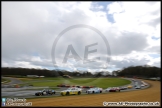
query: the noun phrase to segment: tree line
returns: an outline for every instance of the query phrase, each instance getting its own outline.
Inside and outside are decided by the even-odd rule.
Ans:
[[[41,69],[37,69],[21,68],[16,68],[2,67],[1,70],[1,75],[4,76],[11,75],[20,76],[35,75],[49,77],[57,77],[65,75],[68,75],[72,77],[98,77],[115,76],[119,76],[132,77],[136,76],[139,77],[143,77],[147,78],[152,77],[160,77],[161,68],[155,67],[145,66],[146,65],[142,66],[132,66],[125,68],[124,68],[121,70],[113,71],[112,73],[108,72],[103,72],[105,71],[100,72],[96,72],[92,74],[92,73],[87,71],[81,72],[71,72],[64,70],[53,70]]]
[[[143,65],[145,66],[132,66],[125,68],[121,69],[123,70],[114,71],[113,74],[116,74],[118,76],[133,77],[149,78],[154,77],[160,77],[161,72],[161,68],[149,66],[147,65]]]
[[[53,70],[41,69],[37,69],[21,68],[16,68],[2,67],[1,70],[1,75],[3,76],[7,76],[11,75],[16,76],[20,76],[35,75],[49,77],[57,77],[65,75],[68,75],[73,77],[74,76],[78,76],[82,77],[80,76],[84,77],[87,76],[91,76],[93,75],[89,72],[81,72],[83,73],[77,72],[71,72],[64,70]]]

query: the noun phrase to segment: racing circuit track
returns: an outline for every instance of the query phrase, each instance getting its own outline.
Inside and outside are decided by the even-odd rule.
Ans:
[[[41,90],[35,90],[39,87],[32,87],[28,88],[30,87],[26,87],[24,88],[4,88],[0,89],[2,90],[2,97],[17,98],[15,97],[20,98],[34,98],[39,96],[35,96],[35,93]],[[56,90],[56,94],[55,95],[51,95],[41,96],[43,97],[47,97],[60,96],[60,91],[68,89],[65,87],[60,87],[60,88]],[[19,83],[20,83],[22,82],[17,79],[12,78],[8,78],[12,81],[9,83],[9,85]],[[139,89],[135,89],[133,86],[133,88],[125,90],[121,90],[121,92],[136,90],[141,90]],[[87,94],[86,91],[87,90],[89,89],[83,89],[82,95],[83,94]],[[131,85],[134,85],[134,82],[130,79],[128,78],[126,79],[131,81]],[[135,80],[139,83],[137,84],[142,84],[140,80]],[[142,87],[141,89],[144,89],[150,86],[144,86],[146,87]],[[43,89],[46,87],[41,88]],[[105,92],[108,93],[110,92]],[[128,85],[130,85],[129,83]],[[47,86],[46,88],[48,88]]]
[[[134,88],[126,90],[122,90],[121,92],[109,93],[95,94],[90,94],[84,95],[86,94],[85,91],[86,89],[83,90],[82,95],[78,96],[77,95],[71,96],[60,96],[60,93],[58,93],[62,90],[66,89],[68,88],[61,88],[56,91],[57,92],[55,95],[45,96],[40,96],[46,98],[31,99],[27,99],[28,101],[33,103],[33,106],[102,106],[102,103],[105,101],[113,102],[126,101],[145,101],[160,102],[160,82],[158,81],[153,81],[143,80],[147,83],[151,85],[150,87],[148,86],[144,88],[140,89],[136,89]],[[33,98],[38,97],[33,94],[39,90],[25,90],[25,88],[2,88],[2,97],[6,97],[15,98],[15,97],[20,98]],[[142,82],[138,79],[139,80],[135,80],[140,84]],[[132,85],[134,85],[134,83],[132,80]],[[48,98],[49,97],[51,98]]]
[[[126,92],[115,92],[111,93],[95,94],[85,95],[75,96],[63,96],[55,98],[45,98],[33,99],[29,99],[28,102],[32,102],[32,105],[35,106],[103,106],[103,102],[105,101],[110,102],[119,102],[123,101],[136,102],[161,102],[161,92],[160,85],[161,87],[160,81],[154,81],[144,80],[145,82],[150,84],[150,87],[145,89],[139,90],[130,91]],[[161,103],[160,104],[161,106]]]

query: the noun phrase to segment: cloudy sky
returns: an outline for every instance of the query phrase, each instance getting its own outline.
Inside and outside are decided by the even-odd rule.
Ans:
[[[59,69],[63,69],[71,71],[82,71],[87,70],[91,72],[98,71],[110,71],[121,69],[128,66],[147,65],[160,67],[161,62],[160,57],[161,56],[160,49],[161,46],[160,41],[160,21],[161,17],[160,10],[160,2],[2,2],[1,12],[2,17],[1,21],[2,35],[2,67],[14,67],[33,68]],[[110,58],[110,61],[107,59]]]

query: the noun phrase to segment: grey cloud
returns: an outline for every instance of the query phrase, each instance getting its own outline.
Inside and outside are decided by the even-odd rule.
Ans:
[[[113,60],[109,63],[111,64],[115,64],[115,67],[118,68],[122,69],[124,67],[133,66],[144,65],[148,63],[150,61],[146,59],[138,60],[135,58],[133,58],[128,60],[126,59],[121,61],[117,60]]]
[[[146,24],[152,27],[156,27],[159,23],[160,25],[161,20],[160,19],[162,18],[159,17],[154,19],[153,19],[150,21],[146,23],[143,23],[143,22],[139,24]],[[159,11],[158,10],[158,12],[159,12]]]
[[[75,8],[73,10],[71,5],[65,5],[68,3],[64,2],[63,4],[59,2],[25,2],[3,2],[2,5],[2,62],[7,63],[11,66],[15,66],[14,63],[19,61],[23,61],[28,62],[32,65],[40,66],[45,67],[52,67],[53,65],[51,56],[52,46],[54,42],[59,33],[66,28],[72,25],[79,24],[83,24],[92,25],[90,23],[92,19],[88,14],[81,9]],[[83,58],[84,56],[84,50],[86,45],[92,44],[98,42],[98,45],[93,47],[89,48],[89,50],[97,49],[96,53],[90,55],[90,57],[94,57],[98,56],[102,58],[99,63],[86,64],[86,67],[92,69],[101,68],[105,61],[106,47],[104,41],[93,31],[79,30],[75,29],[70,33],[61,37],[57,45],[57,59],[62,62],[62,58],[66,55],[65,54],[67,47],[67,45],[72,44],[77,53]],[[122,32],[120,36],[115,35],[114,31],[110,28],[104,28],[104,30],[94,24],[93,27],[95,27],[105,35],[109,43],[112,55],[128,54],[134,50],[138,52],[143,51],[144,48],[148,47],[147,41],[146,39],[146,35],[133,32]],[[116,67],[121,68],[124,66],[140,64],[144,64],[148,62],[147,60],[142,60],[142,62],[137,60],[131,60],[128,62],[125,60],[121,62],[111,60],[112,65],[116,65]],[[145,51],[156,52],[160,53],[160,49],[158,45],[157,47],[153,47]],[[32,61],[32,57],[35,56],[36,52],[43,62],[39,61]],[[156,19],[149,23],[154,26],[159,23],[160,19]],[[74,68],[77,67],[84,68],[81,62],[76,64],[73,64]],[[95,21],[100,22],[99,19]],[[115,31],[119,29],[114,28]],[[105,26],[107,23],[105,21]]]
[[[156,25],[160,24],[161,21],[159,20],[162,18],[159,17],[147,23],[148,24],[153,27],[156,27]]]
[[[160,14],[159,11],[160,10],[156,10],[150,13],[153,15],[157,15]]]
[[[127,54],[131,52],[132,51],[141,51],[148,46],[146,38],[146,35],[141,34],[133,32],[125,32],[125,33],[123,32],[121,36],[115,37],[116,36],[110,37],[109,41],[112,55]]]
[[[161,54],[161,50],[159,46],[153,46],[149,48],[145,51],[147,52],[151,52],[154,53]]]

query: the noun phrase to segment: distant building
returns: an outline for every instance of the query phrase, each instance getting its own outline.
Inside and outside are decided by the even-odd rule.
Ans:
[[[152,80],[161,80],[160,77],[155,77],[153,78],[149,78]]]
[[[73,78],[71,76],[67,75],[63,75],[64,78]]]
[[[27,75],[27,77],[40,77],[37,75]]]

